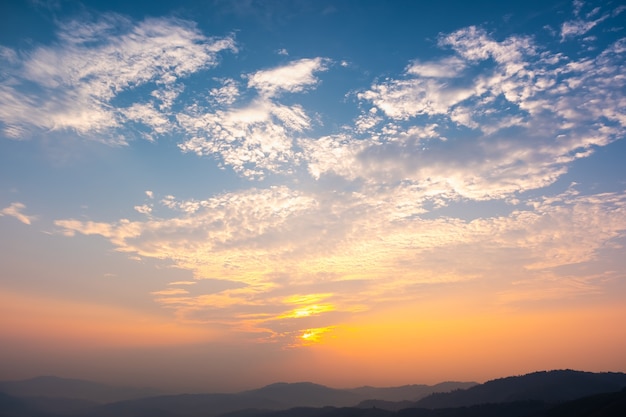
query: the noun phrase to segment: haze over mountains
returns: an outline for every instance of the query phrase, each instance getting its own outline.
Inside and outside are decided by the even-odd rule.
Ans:
[[[14,396],[21,397],[48,397],[53,398],[58,397],[79,399],[99,403],[105,403],[133,399],[156,396],[163,393],[155,389],[113,386],[90,381],[52,376],[41,376],[35,378],[17,381],[8,381],[0,382],[0,392]]]
[[[409,385],[398,387],[362,387],[351,389],[336,389],[308,382],[296,383],[278,383],[238,393],[220,393],[159,395],[155,390],[114,387],[87,381],[52,377],[41,377],[23,381],[0,382],[0,417],[127,417],[144,416],[197,417],[223,417],[360,416],[500,416],[553,416],[570,415],[587,410],[601,416],[620,415],[626,408],[626,373],[597,373],[563,370],[535,373],[498,379],[481,384],[470,382],[447,382],[435,385]],[[579,407],[568,405],[572,401],[578,401]],[[610,414],[598,414],[598,407]]]

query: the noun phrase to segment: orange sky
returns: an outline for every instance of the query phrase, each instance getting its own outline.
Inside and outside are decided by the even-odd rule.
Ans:
[[[609,303],[600,308],[594,306],[553,308],[548,306],[537,310],[512,309],[507,307],[484,308],[454,297],[445,302],[424,302],[410,306],[392,307],[361,315],[325,330],[317,339],[303,341],[305,346],[276,348],[273,342],[234,337],[226,329],[220,332],[202,325],[186,325],[135,311],[13,294],[2,296],[3,357],[7,358],[6,375],[15,378],[30,376],[21,361],[32,360],[32,368],[40,367],[50,373],[94,378],[114,383],[126,382],[135,385],[152,385],[175,390],[198,390],[203,387],[220,391],[250,388],[278,380],[293,382],[307,380],[338,387],[369,385],[388,386],[415,383],[435,383],[445,380],[482,381],[510,374],[521,374],[542,369],[581,369],[593,371],[625,370],[622,352],[626,349],[626,332],[618,325],[626,313],[624,303]],[[202,372],[218,369],[231,375],[217,383]],[[228,357],[234,352],[247,358],[242,364]],[[172,376],[158,382],[148,376],[153,374]]]
[[[71,0],[9,2],[0,25],[0,380],[27,378],[45,374],[191,391],[232,391],[281,381],[309,381],[340,387],[486,379],[554,368],[626,372],[626,163],[626,47],[625,6],[600,0],[509,2],[344,0],[201,2]]]

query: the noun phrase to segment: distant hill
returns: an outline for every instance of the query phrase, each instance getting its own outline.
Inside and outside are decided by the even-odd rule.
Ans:
[[[335,389],[309,382],[297,383],[276,383],[257,389],[245,391],[235,395],[242,395],[246,397],[270,400],[281,408],[299,407],[348,406],[353,406],[365,400],[400,401],[415,401],[434,392],[443,392],[475,386],[476,382],[446,382],[434,385],[408,385],[396,387],[375,387],[367,386],[350,389]],[[164,395],[159,390],[111,386],[86,380],[63,378],[53,376],[42,376],[34,378],[16,381],[0,381],[0,391],[15,397],[33,397],[70,398],[101,403],[106,403],[160,396]]]
[[[445,382],[434,385],[407,385],[395,387],[377,387],[365,386],[348,390],[367,400],[380,400],[397,402],[404,401],[416,401],[433,393],[442,392],[449,392],[455,390],[469,388],[478,384],[475,382]]]
[[[178,395],[167,395],[134,400],[130,400],[107,404],[98,407],[89,414],[90,417],[127,417],[144,416],[157,417],[161,416],[174,417],[210,417],[234,411],[248,409],[275,410],[284,408],[284,405],[271,400],[252,395],[240,394],[182,394]]]
[[[34,414],[45,412],[51,415],[71,415],[84,414],[95,417],[154,416],[198,416],[209,417],[231,412],[246,410],[252,414],[272,410],[283,410],[299,407],[319,408],[328,406],[337,407],[355,406],[373,396],[379,401],[402,399],[410,399],[414,400],[434,391],[471,386],[476,383],[444,383],[433,386],[421,385],[411,385],[387,388],[363,387],[352,389],[335,389],[309,382],[291,383],[276,383],[257,389],[231,394],[199,394],[159,395],[156,390],[115,387],[88,381],[47,376],[20,381],[10,381],[0,382],[0,391],[12,396],[8,401],[17,404],[24,409],[20,415],[32,415],[33,410],[38,411]],[[404,403],[389,403],[383,408],[396,410],[413,402]]]
[[[64,398],[34,397],[16,397],[0,392],[0,417],[49,417],[74,416],[78,417],[89,412],[98,404],[90,401]]]
[[[308,382],[303,382],[299,383],[277,383],[269,385],[259,389],[247,391],[240,394],[271,400],[283,405],[283,408],[301,407],[348,406],[354,406],[363,399],[363,397],[348,390],[335,389],[320,385]]]
[[[598,394],[591,396],[582,398],[564,403],[556,406],[547,411],[544,417],[621,417],[626,416],[626,388],[619,392]]]
[[[387,410],[392,411],[398,411],[404,409],[413,407],[415,403],[414,401],[392,401],[372,399],[360,402],[356,407],[366,409],[371,408],[375,408]]]
[[[491,403],[468,406],[432,409],[424,408],[407,408],[395,412],[378,408],[338,408],[334,407],[314,408],[296,408],[279,411],[268,411],[248,410],[226,414],[219,417],[622,417],[626,416],[626,389],[620,392],[598,394],[593,396],[585,397],[555,405],[537,400],[518,401],[498,403]]]
[[[229,394],[197,394],[163,395],[112,402],[103,404],[76,398],[80,396],[104,398],[104,393],[122,395],[137,394],[143,390],[122,389],[84,381],[50,377],[36,378],[32,380],[0,383],[1,387],[15,390],[20,396],[0,392],[0,417],[503,417],[626,417],[626,373],[595,373],[566,370],[533,373],[525,375],[498,379],[446,393],[433,393],[417,401],[390,401],[383,399],[363,400],[361,396],[373,395],[399,398],[414,394],[428,386],[410,386],[390,388],[361,387],[349,390],[339,390],[312,383],[279,383],[253,390]],[[427,389],[445,389],[467,383],[448,383]]]
[[[319,408],[305,407],[297,407],[286,410],[272,411],[245,410],[238,412],[225,414],[219,417],[393,417],[397,414],[391,411],[380,409],[368,409],[349,407],[323,407]]]
[[[0,417],[18,417],[35,415],[35,408],[26,401],[0,392]]]
[[[309,413],[316,415],[340,407],[355,407],[371,393],[381,397],[401,398],[405,396],[413,397],[435,388],[426,386],[410,386],[394,388],[382,388],[364,387],[351,390],[336,389],[308,382],[298,383],[276,383],[261,388],[233,394],[199,394],[169,395],[125,401],[100,406],[91,413],[95,417],[167,416],[186,417],[196,416],[211,417],[222,415],[249,417],[266,413],[283,412],[288,415],[296,408],[302,413]],[[445,383],[437,387],[440,389],[471,385],[476,383]],[[388,404],[388,407],[377,408],[398,409],[398,404]],[[406,406],[414,403],[407,401]]]
[[[62,378],[54,376],[42,376],[30,379],[15,381],[6,381],[0,382],[0,391],[15,397],[44,397],[69,398],[104,403],[153,396],[160,394],[159,391],[152,389],[130,388],[126,387],[116,387],[85,380]]]
[[[196,416],[210,417],[232,412],[244,410],[284,410],[299,407],[319,408],[326,406],[355,406],[362,398],[351,392],[332,388],[308,382],[300,383],[276,383],[257,389],[231,394],[189,394],[160,396],[126,401],[103,405],[94,410],[93,416],[101,417],[160,416],[175,416],[179,417]],[[247,411],[252,415],[261,411]]]
[[[499,403],[529,400],[537,400],[549,403],[557,403],[571,400],[599,393],[620,391],[626,384],[626,373],[596,373],[567,370],[537,372],[525,375],[497,379],[463,390],[458,390],[447,393],[436,393],[428,396],[416,402],[414,406],[425,408],[440,408],[468,406],[489,403]]]

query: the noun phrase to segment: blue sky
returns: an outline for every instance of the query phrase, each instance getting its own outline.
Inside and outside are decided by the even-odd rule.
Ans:
[[[332,384],[409,383],[417,372],[431,382],[446,379],[478,379],[550,367],[625,370],[623,361],[603,348],[626,347],[625,332],[594,332],[595,348],[584,346],[566,356],[554,353],[582,338],[573,325],[581,314],[591,325],[624,318],[625,156],[626,102],[624,5],[612,1],[486,2],[279,1],[87,2],[4,1],[0,15],[0,260],[0,294],[5,303],[5,355],[14,359],[7,378],[52,373],[115,380],[142,349],[156,349],[159,364],[190,349],[196,352],[176,368],[180,387],[192,386],[212,372],[191,372],[207,354],[233,364],[227,371],[248,383],[321,378]],[[333,371],[358,339],[371,346],[386,338],[410,346],[395,329],[402,322],[408,334],[426,323],[443,326],[436,343],[469,344],[480,352],[482,333],[469,337],[461,322],[473,316],[483,332],[533,344],[552,332],[562,336],[550,349],[527,357],[512,346],[499,353],[505,366],[463,371],[459,376],[440,366],[446,359],[428,351],[435,359],[343,379],[304,365],[313,356]],[[543,313],[547,319],[535,332],[508,335],[506,317],[531,325]],[[352,359],[387,364],[391,353],[372,346],[370,356]],[[96,357],[120,364],[106,372],[85,364]],[[55,346],[47,361],[34,345]],[[260,379],[258,365],[277,370]],[[82,345],[83,362],[69,357]],[[128,336],[147,322],[145,333]],[[481,363],[477,353],[462,360]],[[137,374],[155,364],[137,365]]]

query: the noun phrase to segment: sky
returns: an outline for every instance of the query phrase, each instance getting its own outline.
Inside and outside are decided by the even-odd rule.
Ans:
[[[277,382],[310,381],[336,387],[385,386],[446,381],[478,381],[548,369],[626,372],[626,163],[626,6],[617,1],[440,1],[325,0],[143,1],[5,0],[0,9],[0,380],[52,375],[189,392],[231,392]]]

